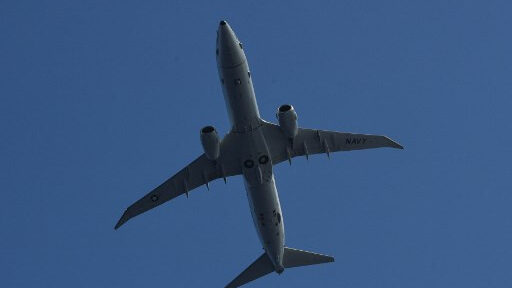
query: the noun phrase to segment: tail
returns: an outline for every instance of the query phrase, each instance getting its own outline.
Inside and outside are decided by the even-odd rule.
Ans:
[[[330,256],[315,253],[301,250],[284,247],[283,264],[284,268],[288,268],[311,265],[319,264],[323,263],[334,262],[334,258]],[[249,282],[275,271],[275,267],[265,252],[247,268],[231,282],[225,288],[232,288],[241,286]]]

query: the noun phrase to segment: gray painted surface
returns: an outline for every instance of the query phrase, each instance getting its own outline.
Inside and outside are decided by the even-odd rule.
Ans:
[[[261,242],[276,271],[280,272],[284,270],[282,259],[284,248],[284,231],[280,204],[274,179],[268,146],[261,127],[262,123],[259,114],[247,60],[242,46],[227,22],[221,22],[217,34],[217,62],[226,104],[230,115],[232,130],[242,135],[239,156],[243,163],[243,172],[244,180],[253,220]]]
[[[387,147],[403,149],[402,146],[385,136],[347,133],[311,129],[297,128],[297,117],[292,105],[282,105],[277,113],[292,113],[279,117],[281,125],[272,124],[260,118],[247,59],[242,45],[227,22],[221,20],[217,33],[217,44],[216,53],[218,70],[228,113],[232,128],[220,143],[220,153],[208,153],[219,154],[217,160],[203,154],[169,179],[129,207],[115,226],[116,229],[132,218],[172,199],[182,194],[188,195],[190,191],[215,179],[238,175],[243,175],[248,199],[254,224],[261,243],[272,265],[271,270],[279,273],[283,272],[284,268],[330,262],[335,261],[332,257],[285,247],[284,223],[272,167],[276,164],[287,160],[291,162],[293,157],[324,153],[328,155],[332,152]],[[239,276],[235,286],[244,284],[268,273],[269,266],[262,272],[260,268],[262,263],[267,263],[260,258]],[[282,259],[286,249],[293,259]],[[285,265],[292,260],[296,265]],[[247,280],[239,281],[241,276]]]

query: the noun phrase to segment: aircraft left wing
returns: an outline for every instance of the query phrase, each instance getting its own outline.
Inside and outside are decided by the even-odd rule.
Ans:
[[[358,134],[332,131],[298,128],[298,134],[291,142],[283,133],[278,125],[266,121],[263,126],[265,137],[269,141],[268,145],[271,154],[272,162],[274,165],[287,160],[291,162],[291,158],[298,156],[304,156],[308,157],[310,155],[324,153],[328,155],[333,152],[387,147],[403,149],[401,145],[385,136],[379,135]]]
[[[237,160],[228,151],[234,147],[232,134],[228,134],[223,140],[220,148],[221,152],[219,158],[214,161],[208,159],[204,153],[177,173],[126,209],[124,213],[117,223],[114,229],[117,229],[130,219],[162,204],[180,195],[185,194],[188,198],[188,193],[199,186],[204,185],[209,189],[208,183],[213,180],[236,175],[241,174],[242,170],[240,165]]]

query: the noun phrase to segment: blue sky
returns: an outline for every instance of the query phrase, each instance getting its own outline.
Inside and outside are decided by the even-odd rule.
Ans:
[[[387,135],[404,145],[406,150],[381,149],[334,154],[329,161],[323,154],[274,167],[284,216],[287,246],[334,255],[336,263],[292,269],[280,275],[273,274],[251,283],[246,287],[512,287],[511,142],[512,73],[510,1],[329,1],[313,4],[308,1],[278,2],[228,1],[3,1],[0,6],[0,181],[3,207],[0,211],[0,287],[223,287],[262,253],[251,219],[241,177],[212,183],[210,192],[202,188],[138,217],[115,232],[112,228],[126,207],[201,154],[199,128],[213,124],[222,135],[230,130],[215,63],[215,33],[219,19],[227,19],[243,43],[250,65],[261,115],[271,121],[278,106],[290,102],[298,112],[300,125],[305,127]]]

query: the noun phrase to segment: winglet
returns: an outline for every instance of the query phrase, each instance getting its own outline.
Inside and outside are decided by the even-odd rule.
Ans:
[[[126,209],[122,216],[117,223],[114,228],[116,230],[126,222],[130,219],[130,217],[128,213],[128,209],[127,211]]]
[[[390,142],[389,145],[390,143],[389,147],[400,149],[404,149],[404,147],[398,143],[388,137],[386,137],[389,142]]]

